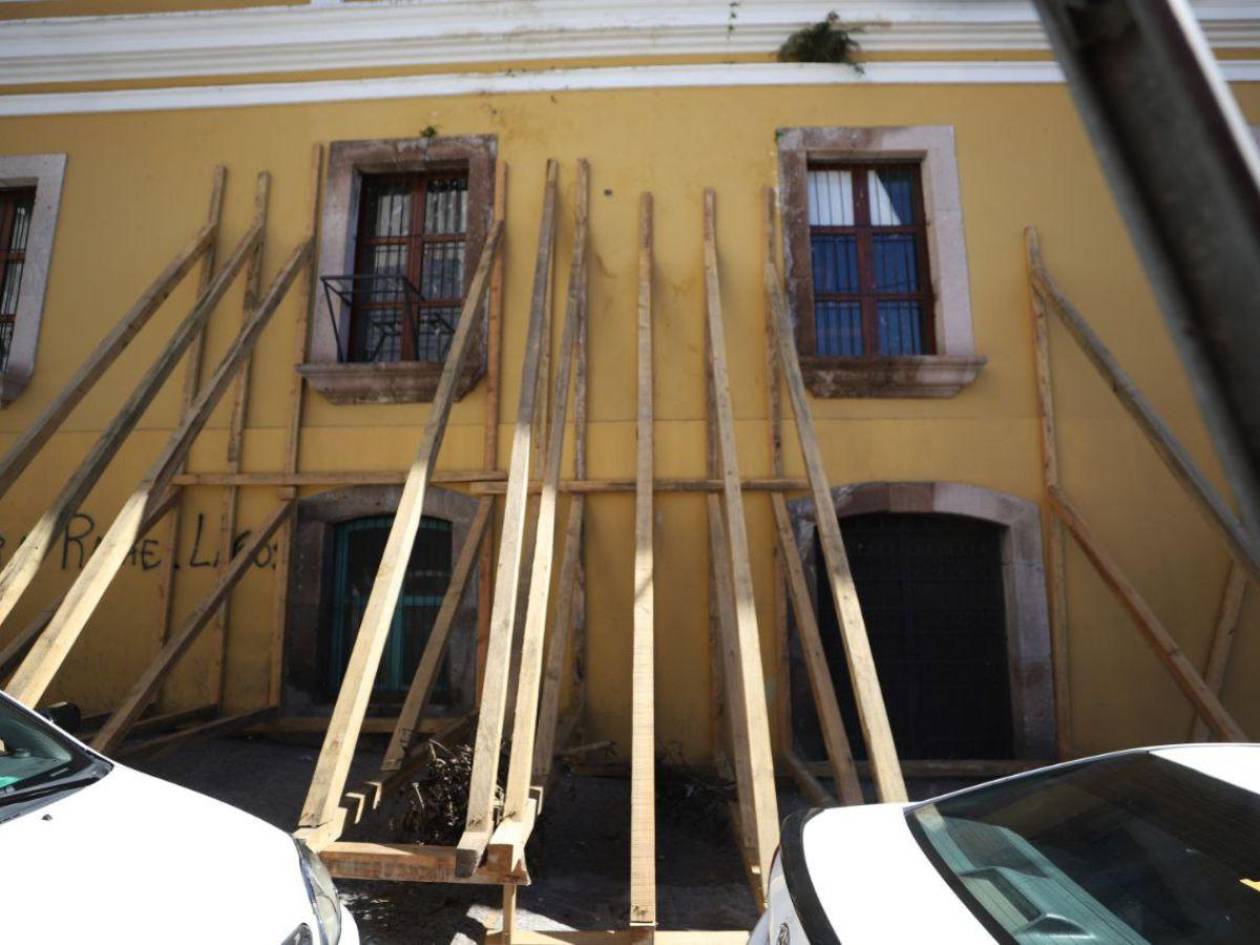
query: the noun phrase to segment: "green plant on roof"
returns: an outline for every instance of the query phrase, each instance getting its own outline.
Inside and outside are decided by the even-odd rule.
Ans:
[[[777,59],[782,62],[829,63],[849,65],[859,73],[863,72],[862,64],[855,58],[861,47],[853,35],[862,31],[860,26],[850,26],[843,23],[836,12],[832,11],[824,20],[805,27],[790,35],[779,49]]]

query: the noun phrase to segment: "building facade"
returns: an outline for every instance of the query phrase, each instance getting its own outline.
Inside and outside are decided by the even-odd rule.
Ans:
[[[312,146],[321,145],[314,280],[283,302],[255,348],[235,452],[232,396],[217,408],[189,455],[177,508],[139,540],[47,693],[99,714],[114,707],[250,533],[296,488],[296,524],[263,550],[231,596],[224,633],[206,632],[165,684],[163,712],[216,704],[238,713],[279,702],[283,714],[325,714],[335,695],[468,281],[499,206],[505,222],[500,339],[479,327],[438,461],[439,480],[409,566],[374,700],[385,716],[405,692],[482,494],[493,491],[509,463],[548,158],[560,163],[553,324],[564,313],[580,158],[589,162],[587,482],[634,479],[638,196],[654,195],[655,475],[660,479],[708,479],[702,203],[713,188],[740,474],[752,480],[806,475],[789,413],[780,475],[770,456],[764,281],[765,188],[775,188],[775,240],[820,440],[902,758],[1034,759],[1187,738],[1193,711],[1106,585],[1070,539],[1066,549],[1068,714],[1056,713],[1046,575],[1050,512],[1044,492],[1024,228],[1037,227],[1048,268],[1212,481],[1224,492],[1220,468],[1139,263],[1031,7],[1015,2],[845,3],[843,22],[861,26],[862,64],[774,61],[791,32],[827,16],[829,5],[791,2],[491,3],[473,1],[316,3],[0,0],[0,335],[5,353],[0,445],[8,448],[37,419],[104,335],[205,220],[217,165],[228,169],[216,248],[220,264],[255,217],[257,175],[269,173],[262,286],[312,225]],[[1228,550],[1054,318],[1049,331],[1063,484],[1196,667],[1206,665],[1230,568]],[[715,738],[706,503],[699,492],[663,489],[655,499],[657,742],[692,759],[710,758]],[[634,491],[610,488],[587,495],[581,654],[585,738],[629,747]],[[0,502],[0,562],[6,563],[129,395],[197,296],[197,273],[186,278]],[[67,590],[182,415],[186,384],[181,364],[51,548],[36,578],[0,631],[3,644]],[[767,695],[775,738],[810,759],[824,757],[793,618],[776,574],[775,530],[768,492],[750,487],[745,499]],[[1260,15],[1251,3],[1193,3],[1244,114],[1260,125]],[[462,603],[433,711],[462,712],[475,705],[483,563]],[[788,503],[855,750],[860,743],[832,606],[819,587],[813,504],[800,489]],[[1260,669],[1260,603],[1246,596],[1221,699],[1245,729],[1260,732],[1260,705],[1248,683]],[[241,325],[248,279],[238,279],[206,322],[202,383]],[[499,432],[493,457],[485,455],[488,378],[497,374]],[[302,379],[297,476],[286,468],[295,379]],[[562,477],[576,480],[570,436]]]

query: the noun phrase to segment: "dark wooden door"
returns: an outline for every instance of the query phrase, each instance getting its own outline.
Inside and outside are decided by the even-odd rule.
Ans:
[[[902,758],[931,759],[1009,758],[1013,756],[1010,685],[1001,554],[1002,526],[954,515],[875,513],[844,518],[841,525],[898,751]],[[816,550],[820,629],[855,757],[866,757],[836,617],[820,547]],[[812,700],[806,702],[795,723],[809,755],[823,757]],[[801,677],[793,690],[808,692],[807,681]]]

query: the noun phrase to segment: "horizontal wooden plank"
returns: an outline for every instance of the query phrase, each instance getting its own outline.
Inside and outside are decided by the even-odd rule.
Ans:
[[[259,721],[266,718],[275,712],[275,706],[219,718],[203,724],[180,730],[143,741],[125,745],[115,753],[116,757],[128,759],[162,753],[189,742],[207,738],[228,736],[246,731]]]
[[[523,885],[529,882],[528,874],[500,868],[491,857],[469,877],[456,876],[456,848],[446,846],[339,841],[330,844],[318,852],[334,878],[345,879],[495,885]]]
[[[205,486],[268,487],[348,485],[385,485],[404,484],[407,476],[407,470],[379,470],[357,471],[327,470],[323,471],[289,472],[212,472],[184,473],[175,476],[172,481],[177,485]],[[434,473],[429,482],[441,484],[494,481],[503,480],[507,474],[493,470],[449,470]]]

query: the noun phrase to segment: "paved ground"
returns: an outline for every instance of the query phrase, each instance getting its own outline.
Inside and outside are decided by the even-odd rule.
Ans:
[[[628,879],[628,784],[622,779],[568,776],[550,800],[527,853],[534,884],[519,891],[518,925],[544,929],[625,927]],[[658,804],[658,917],[661,928],[751,929],[757,915],[727,822],[717,811],[723,806],[686,783],[665,788]],[[319,748],[254,737],[195,743],[156,759],[139,762],[135,767],[231,803],[287,831],[295,827]],[[465,886],[341,881],[342,897],[356,916],[366,945],[468,945],[483,942],[486,932],[500,927],[499,889]],[[372,773],[383,747],[365,738],[350,783]],[[912,797],[927,797],[956,786],[943,783],[911,785]],[[387,818],[374,819],[370,839],[393,840]],[[805,802],[781,786],[780,804],[784,815]]]

